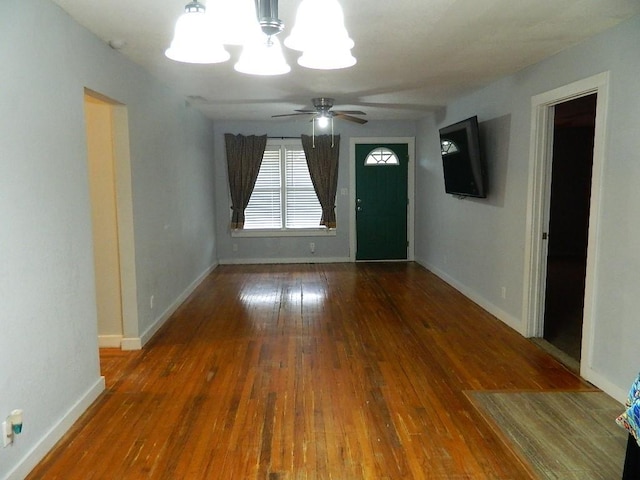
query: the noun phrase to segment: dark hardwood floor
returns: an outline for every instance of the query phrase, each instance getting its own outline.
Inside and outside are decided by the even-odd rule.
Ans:
[[[531,469],[522,463],[470,403],[467,391],[565,391],[593,389],[538,347],[529,342],[417,264],[408,263],[220,266],[210,275],[141,352],[101,351],[101,363],[108,389],[32,473],[29,479],[340,479],[532,479]]]

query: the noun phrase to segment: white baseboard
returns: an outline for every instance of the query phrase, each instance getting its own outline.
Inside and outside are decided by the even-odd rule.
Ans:
[[[416,262],[420,264],[475,303],[513,329],[523,336],[526,336],[524,329],[523,322],[519,319],[511,315],[479,295],[478,293],[457,281],[441,270],[431,265],[416,259]]]
[[[123,339],[122,335],[98,335],[98,344],[99,348],[120,348]]]
[[[20,480],[25,478],[29,473],[48,453],[54,446],[99,396],[105,390],[105,382],[104,377],[100,377],[79,399],[71,408],[38,442],[16,466],[2,479],[7,480]]]
[[[239,265],[262,264],[293,264],[316,263],[352,263],[352,260],[348,257],[302,257],[300,258],[262,258],[246,259],[232,258],[219,260],[220,265]]]
[[[130,351],[133,350],[140,350],[142,347],[142,343],[140,337],[124,337],[120,335],[100,335],[98,338],[98,344],[99,348],[119,348],[122,350]]]
[[[119,347],[124,351],[129,351],[138,350],[142,349],[142,342],[140,337],[125,337],[127,338],[122,338]]]
[[[123,342],[122,350],[128,350],[139,349],[147,343],[176,311],[180,306],[193,292],[202,282],[218,265],[217,263],[208,268],[195,279],[173,303],[167,308],[141,336],[138,340],[139,344],[139,348],[125,348],[125,343],[123,339]],[[132,341],[130,345],[134,345]]]
[[[527,336],[524,327],[520,321],[479,296],[476,292],[472,291],[450,277],[439,269],[417,260],[416,261],[467,297],[512,328],[523,336]],[[627,398],[628,392],[621,389],[587,365],[581,365],[580,376],[616,400],[623,404]]]
[[[628,391],[621,389],[610,381],[588,366],[584,365],[581,365],[580,376],[594,385],[622,404],[624,404],[628,396]]]

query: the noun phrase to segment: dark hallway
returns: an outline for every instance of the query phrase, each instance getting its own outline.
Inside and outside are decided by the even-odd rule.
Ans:
[[[579,362],[581,355],[581,347],[588,233],[596,101],[596,94],[555,105],[553,154],[547,271],[545,300],[544,339]]]

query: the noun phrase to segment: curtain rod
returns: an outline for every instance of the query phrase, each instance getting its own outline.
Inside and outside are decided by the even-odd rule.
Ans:
[[[283,136],[277,136],[275,137],[267,136],[267,139],[282,139],[280,140],[289,139],[293,139],[300,140],[302,136],[294,136],[296,137],[291,136],[287,137]],[[315,130],[314,128],[312,136],[313,142],[313,148],[315,148]],[[335,147],[334,146],[333,139],[334,138],[333,131],[333,124],[332,127],[332,132],[331,136],[332,140],[331,148]]]

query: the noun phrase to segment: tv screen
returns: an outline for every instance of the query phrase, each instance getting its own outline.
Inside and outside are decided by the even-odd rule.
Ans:
[[[464,197],[473,197],[486,198],[486,175],[483,158],[481,154],[477,116],[475,116],[443,128],[439,130],[446,193]]]

